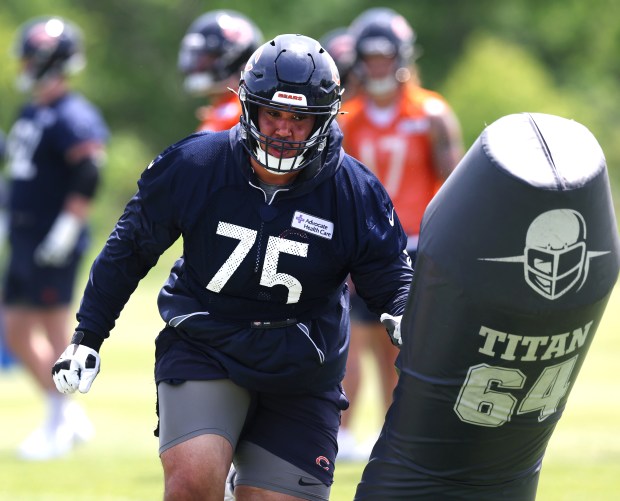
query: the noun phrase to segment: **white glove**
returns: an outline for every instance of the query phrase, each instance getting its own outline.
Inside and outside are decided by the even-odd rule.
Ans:
[[[34,257],[36,263],[41,266],[51,266],[58,267],[64,265],[68,260],[77,243],[83,224],[82,220],[74,214],[67,212],[63,212],[57,218],[48,233],[43,240],[35,250]]]
[[[401,329],[401,325],[402,315],[398,316],[393,316],[387,313],[383,313],[380,318],[382,324],[385,326],[391,340],[392,344],[400,348],[402,345]]]
[[[100,369],[100,357],[98,352],[93,349],[83,345],[75,344],[71,344],[66,348],[52,368],[52,377],[59,392],[67,394],[72,393],[79,389],[80,393],[87,393],[91,386]]]

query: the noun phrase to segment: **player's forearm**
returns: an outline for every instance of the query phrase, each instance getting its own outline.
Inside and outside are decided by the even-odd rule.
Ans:
[[[388,266],[382,266],[375,272],[361,275],[352,274],[357,293],[366,301],[369,309],[379,315],[386,313],[393,315],[401,315],[404,310],[409,292],[413,274],[412,270],[407,261],[407,257],[404,254]]]

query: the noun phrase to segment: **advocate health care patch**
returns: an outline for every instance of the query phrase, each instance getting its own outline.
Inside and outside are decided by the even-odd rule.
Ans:
[[[292,227],[327,239],[331,239],[334,231],[334,224],[330,221],[322,219],[296,210],[291,225]]]

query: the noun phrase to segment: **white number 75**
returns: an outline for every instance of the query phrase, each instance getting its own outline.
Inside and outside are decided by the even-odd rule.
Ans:
[[[308,244],[276,237],[270,236],[268,240],[260,281],[260,285],[271,287],[278,285],[283,285],[288,288],[287,304],[298,302],[302,291],[302,284],[291,275],[277,272],[279,254],[284,253],[307,258]],[[219,235],[239,240],[239,243],[207,285],[206,288],[214,292],[220,292],[250,251],[257,237],[257,231],[240,226],[219,221],[216,233]]]

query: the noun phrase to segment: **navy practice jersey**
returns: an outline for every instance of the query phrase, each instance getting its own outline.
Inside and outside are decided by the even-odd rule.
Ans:
[[[139,187],[94,265],[78,315],[79,327],[106,337],[137,283],[157,261],[158,257],[179,237],[183,237],[183,254],[160,295],[158,303],[162,317],[184,340],[216,360],[219,371],[193,359],[183,359],[183,354],[158,359],[156,379],[204,379],[221,375],[222,365],[226,376],[243,385],[259,389],[330,388],[342,378],[348,343],[348,293],[344,280],[350,272],[358,290],[374,312],[401,314],[413,274],[405,251],[406,239],[390,200],[374,174],[341,150],[341,131],[334,123],[320,171],[313,164],[302,171],[294,183],[269,196],[261,189],[243,147],[238,125],[228,131],[197,133],[168,148],[146,169],[138,183]],[[178,349],[180,344],[159,340],[158,352]]]
[[[537,479],[546,447],[561,416],[618,277],[620,258],[617,228],[604,156],[597,142],[586,128],[572,121],[541,114],[520,114],[504,117],[487,128],[428,206],[423,221],[415,275],[402,324],[403,346],[397,360],[401,373],[382,433],[365,471],[355,499],[395,499],[534,500]]]
[[[98,110],[81,95],[77,93],[68,93],[51,104],[44,106],[29,104],[23,107],[17,120],[9,133],[7,141],[7,159],[10,181],[10,231],[31,235],[35,243],[43,238],[62,209],[71,184],[73,166],[67,163],[67,152],[78,144],[89,141],[102,143],[108,140],[108,130]]]

